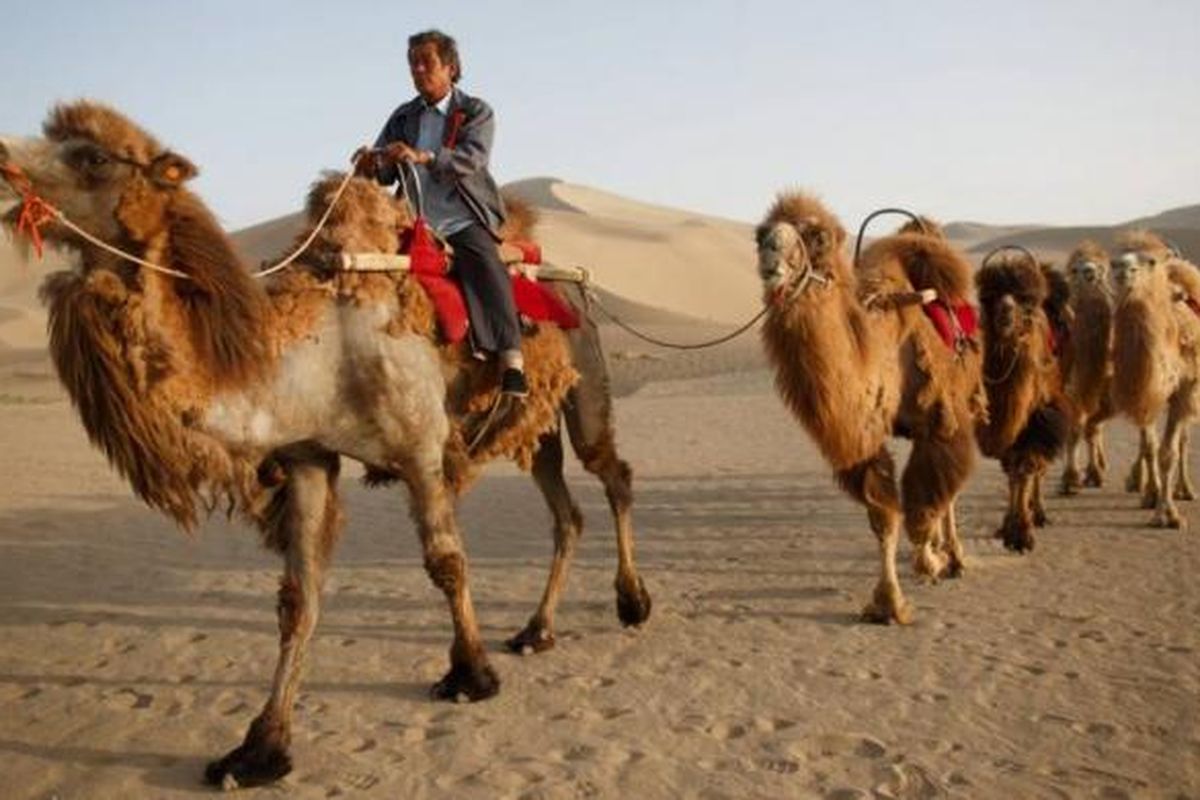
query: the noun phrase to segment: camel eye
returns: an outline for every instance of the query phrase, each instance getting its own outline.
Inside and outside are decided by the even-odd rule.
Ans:
[[[103,150],[93,145],[87,145],[77,149],[71,154],[70,159],[74,166],[78,169],[90,172],[98,172],[103,170],[112,163],[111,157]]]

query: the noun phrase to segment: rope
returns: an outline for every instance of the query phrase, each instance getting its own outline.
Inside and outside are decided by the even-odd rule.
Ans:
[[[680,350],[697,350],[715,346],[728,342],[746,332],[762,319],[769,310],[769,306],[766,306],[747,322],[733,332],[714,339],[696,343],[678,343],[662,340],[644,333],[627,324],[605,307],[599,297],[589,287],[585,287],[585,291],[589,299],[608,319],[619,327],[637,338],[649,343],[666,348]]]
[[[156,272],[187,280],[193,279],[190,274],[145,260],[100,239],[82,228],[68,218],[61,210],[34,194],[28,180],[18,167],[5,164],[2,176],[23,194],[23,206],[18,225],[18,232],[28,231],[40,258],[42,243],[40,228],[53,219],[92,244],[114,255]],[[284,269],[292,263],[308,248],[325,225],[354,175],[353,169],[346,174],[321,218],[305,240],[296,250],[279,263],[251,274],[252,278],[263,278]],[[354,161],[355,167],[364,154],[360,154]]]

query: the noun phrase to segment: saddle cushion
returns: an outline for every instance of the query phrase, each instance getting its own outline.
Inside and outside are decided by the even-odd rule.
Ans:
[[[934,325],[940,337],[947,347],[955,348],[959,340],[973,338],[978,330],[978,317],[976,309],[970,303],[963,301],[952,303],[939,300],[922,305],[922,310]]]

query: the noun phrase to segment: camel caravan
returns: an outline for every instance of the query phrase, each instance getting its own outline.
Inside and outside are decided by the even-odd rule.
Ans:
[[[241,259],[202,201],[186,187],[196,168],[112,108],[83,100],[53,108],[40,138],[0,138],[0,192],[7,228],[40,244],[41,237],[78,254],[77,266],[47,276],[40,294],[49,311],[49,348],[56,370],[90,438],[143,502],[189,529],[218,507],[251,523],[285,564],[278,594],[279,652],[269,697],[238,746],[206,768],[207,781],[228,787],[269,783],[289,772],[292,712],[320,609],[320,593],[344,520],[337,480],[343,455],[364,465],[368,486],[404,483],[430,581],[446,595],[453,629],[448,672],[431,690],[436,699],[478,701],[496,695],[500,684],[479,633],[455,503],[489,459],[510,459],[532,474],[553,518],[553,559],[544,592],[527,625],[506,642],[517,653],[541,652],[555,645],[555,617],[584,521],[563,477],[564,433],[584,467],[604,484],[617,538],[616,605],[620,623],[634,627],[648,620],[652,601],[635,564],[631,467],[618,455],[606,362],[579,283],[542,279],[526,288],[559,312],[528,326],[522,341],[530,392],[520,399],[502,397],[496,376],[453,337],[421,276],[395,268],[346,268],[350,263],[396,263],[413,244],[414,209],[369,179],[329,173],[313,183],[306,209],[312,231],[277,268],[255,273]],[[1009,481],[1008,509],[995,535],[1012,551],[1033,549],[1033,529],[1047,523],[1041,488],[1052,461],[1066,449],[1060,491],[1068,496],[1104,481],[1103,422],[1120,413],[1139,427],[1141,448],[1128,480],[1159,527],[1184,525],[1175,501],[1194,498],[1185,456],[1200,378],[1200,272],[1167,242],[1145,230],[1125,234],[1111,257],[1093,242],[1079,245],[1062,275],[1019,247],[989,253],[978,272],[932,220],[918,217],[850,258],[843,224],[813,196],[781,194],[756,230],[758,268],[764,291],[762,342],[783,401],[811,437],[843,490],[864,507],[879,550],[879,577],[862,617],[869,622],[909,623],[914,612],[901,591],[897,565],[901,528],[911,543],[916,575],[932,582],[961,575],[966,560],[954,509],[979,453],[999,461]],[[531,242],[536,216],[513,199],[506,239]],[[899,475],[888,445],[893,436],[911,440],[911,452]],[[1075,454],[1081,437],[1089,449],[1082,478]]]

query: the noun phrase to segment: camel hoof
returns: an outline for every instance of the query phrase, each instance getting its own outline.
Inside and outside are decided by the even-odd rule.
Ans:
[[[873,624],[889,625],[894,622],[900,625],[910,625],[913,620],[913,614],[911,606],[907,601],[901,601],[896,604],[874,600],[865,607],[861,613],[862,621]]]
[[[958,579],[962,577],[965,571],[965,566],[963,562],[956,558],[952,558],[947,565],[943,573],[943,577],[950,579]]]
[[[1035,510],[1032,516],[1032,521],[1035,527],[1044,527],[1052,523],[1051,521],[1044,511],[1039,509],[1040,510]]]
[[[1156,513],[1152,521],[1152,527],[1158,528],[1179,530],[1184,527],[1183,521],[1180,515],[1176,512],[1167,511],[1167,512]]]
[[[242,744],[220,759],[209,763],[205,768],[205,783],[230,791],[235,789],[267,785],[276,781],[291,772],[293,766],[290,755],[284,749],[258,741]]]
[[[524,629],[506,641],[506,646],[511,652],[521,655],[530,655],[547,651],[553,648],[555,644],[555,638],[551,630],[531,620]]]
[[[1192,501],[1196,499],[1195,491],[1189,486],[1178,486],[1174,493],[1174,499],[1181,501]]]
[[[1034,550],[1035,541],[1031,531],[1025,528],[1016,526],[1012,526],[1001,531],[1001,536],[1005,548],[1016,553],[1021,554]]]
[[[1153,509],[1157,507],[1158,503],[1158,497],[1156,492],[1142,495],[1141,504],[1142,509]]]
[[[489,664],[485,662],[480,665],[466,664],[454,664],[446,675],[431,687],[431,697],[436,700],[460,702],[477,702],[494,696],[499,692],[500,681],[498,676]]]
[[[1090,488],[1102,488],[1104,480],[1102,472],[1099,469],[1089,468],[1086,473],[1084,480],[1084,486]]]
[[[1073,496],[1079,494],[1081,487],[1080,479],[1077,471],[1068,471],[1063,474],[1059,490],[1059,494],[1063,496]]]
[[[627,627],[641,625],[649,618],[652,606],[652,601],[641,578],[637,577],[636,587],[631,588],[619,580],[616,585],[617,591],[617,611],[620,622]]]
[[[1138,493],[1142,491],[1141,482],[1132,476],[1129,476],[1125,482],[1125,491],[1128,493]]]

